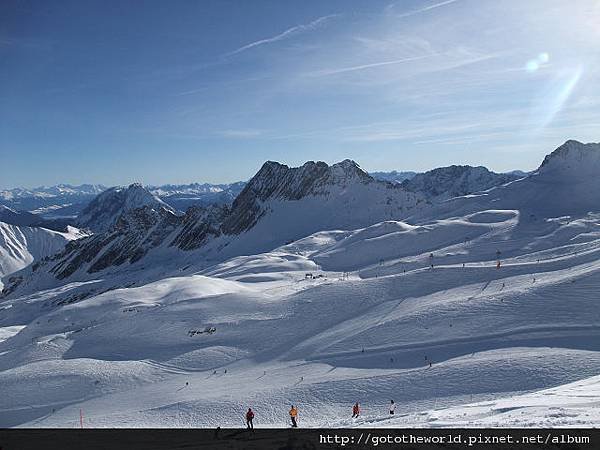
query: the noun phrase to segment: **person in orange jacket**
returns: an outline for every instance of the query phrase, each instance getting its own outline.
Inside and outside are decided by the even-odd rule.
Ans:
[[[292,425],[292,427],[297,427],[297,417],[298,413],[297,408],[293,405],[292,405],[290,410],[289,413],[291,419]]]
[[[360,403],[356,402],[353,407],[353,413],[352,418],[356,418],[359,417],[360,413],[360,409],[359,404]]]

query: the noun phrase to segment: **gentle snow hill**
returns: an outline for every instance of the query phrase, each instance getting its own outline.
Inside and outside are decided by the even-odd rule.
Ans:
[[[29,265],[34,261],[54,254],[62,249],[69,241],[80,238],[82,235],[76,228],[69,228],[68,233],[62,233],[41,228],[21,227],[0,222],[0,280],[4,277],[13,273]],[[3,286],[0,281],[0,288]]]
[[[120,216],[136,209],[146,207],[165,210],[174,214],[175,210],[157,197],[153,195],[140,184],[136,183],[126,187],[117,187],[111,188],[101,193],[93,200],[88,205],[77,218],[77,224],[82,228],[88,228],[96,233],[106,231],[115,225]]]
[[[387,416],[382,413],[361,418],[357,426],[370,428],[448,427],[459,428],[499,428],[506,427],[519,428],[523,427],[546,428],[596,428],[600,420],[600,376],[595,376],[553,388],[536,391],[527,394],[496,398],[480,402]],[[346,420],[340,422],[338,426],[356,426],[356,422]]]

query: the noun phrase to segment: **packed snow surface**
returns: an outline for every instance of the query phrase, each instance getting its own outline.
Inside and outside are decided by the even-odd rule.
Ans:
[[[322,231],[266,253],[233,258],[192,275],[168,278],[139,287],[113,290],[70,304],[57,305],[49,300],[78,286],[63,287],[0,303],[0,381],[4,394],[0,400],[0,426],[76,427],[82,408],[87,426],[107,427],[126,426],[241,426],[243,411],[250,405],[257,412],[256,426],[286,426],[288,406],[298,404],[302,426],[591,426],[598,417],[600,354],[598,294],[600,286],[600,216],[591,214],[577,218],[549,220],[544,226],[524,221],[516,210],[488,210],[420,225],[389,221],[353,231]],[[349,419],[352,403],[361,402],[363,413],[359,419]],[[392,398],[397,404],[396,417],[389,419],[386,406]],[[496,269],[499,248],[502,268]]]
[[[501,186],[412,210],[407,220],[394,220],[401,206],[373,218],[368,199],[379,187],[343,190],[337,183],[320,205],[315,198],[270,200],[257,225],[226,245],[231,257],[211,262],[199,252],[152,253],[138,265],[118,267],[86,278],[0,299],[0,427],[77,427],[82,411],[86,427],[241,427],[246,408],[253,407],[256,427],[288,427],[290,405],[298,405],[300,426],[311,427],[584,426],[597,427],[600,419],[600,190],[597,146],[568,142],[548,157],[536,173]],[[340,224],[357,226],[336,227],[314,212],[350,212],[335,219]],[[352,404],[361,404],[361,417],[351,419]],[[282,237],[278,230],[286,227],[284,242],[259,251]],[[334,197],[364,209],[341,207]],[[391,398],[397,405],[394,417],[387,412]]]

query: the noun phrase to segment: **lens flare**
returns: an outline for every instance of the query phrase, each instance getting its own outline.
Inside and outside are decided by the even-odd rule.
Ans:
[[[561,111],[577,85],[583,73],[583,67],[576,67],[578,68],[566,71],[550,84],[534,102],[532,113],[534,117],[534,122],[536,125],[536,131],[540,131],[553,121],[557,114]]]
[[[549,62],[550,58],[549,54],[546,52],[542,52],[535,58],[527,62],[525,68],[528,73],[533,73],[540,69],[541,67]]]

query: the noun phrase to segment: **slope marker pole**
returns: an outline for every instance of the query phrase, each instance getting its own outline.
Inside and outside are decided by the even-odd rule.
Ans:
[[[83,429],[83,420],[82,409],[80,409],[80,428]]]

